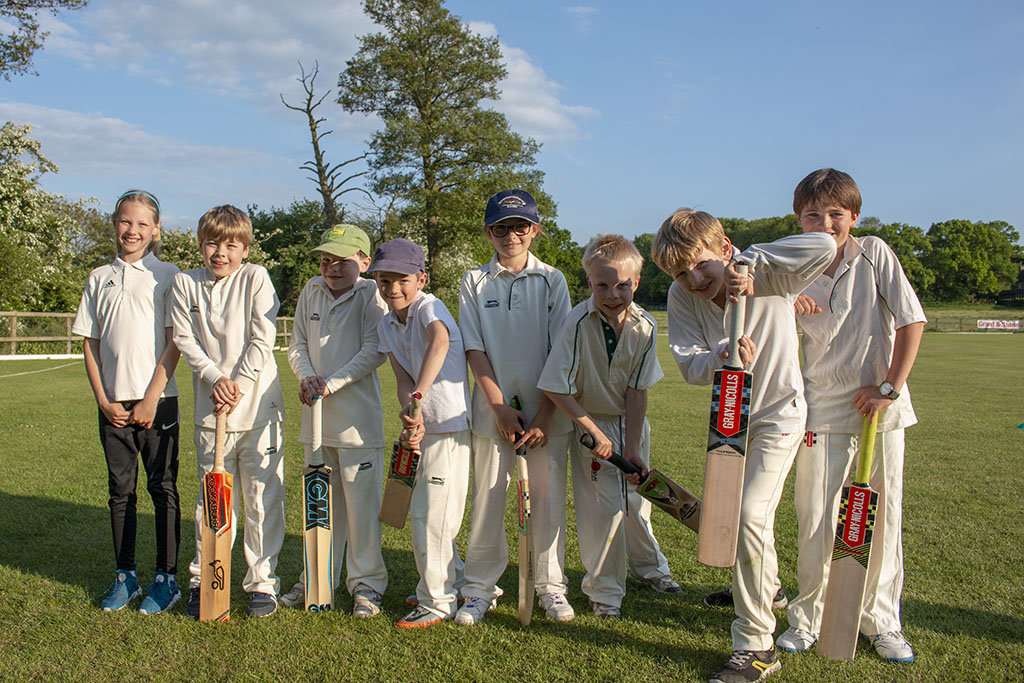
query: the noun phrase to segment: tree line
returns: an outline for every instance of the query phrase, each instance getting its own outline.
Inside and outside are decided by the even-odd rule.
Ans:
[[[306,117],[314,157],[300,166],[314,183],[319,200],[305,199],[286,207],[248,206],[256,240],[248,259],[268,267],[282,302],[281,315],[290,315],[303,283],[318,272],[316,261],[308,255],[322,231],[337,221],[356,223],[365,229],[375,244],[393,237],[407,237],[425,246],[430,289],[450,305],[456,301],[461,274],[491,257],[491,246],[482,231],[482,209],[488,195],[513,186],[529,190],[538,201],[545,235],[533,243],[535,255],[565,273],[574,302],[589,295],[580,260],[583,248],[557,220],[557,203],[543,188],[544,173],[535,164],[540,144],[513,131],[506,117],[489,106],[501,98],[499,83],[506,75],[497,38],[478,35],[436,0],[364,0],[364,10],[379,30],[359,38],[359,48],[338,78],[336,90],[317,94],[315,81],[320,69],[299,70],[305,97],[301,104],[281,103]],[[74,311],[88,271],[112,259],[114,244],[110,216],[95,208],[94,202],[72,202],[42,190],[40,177],[58,171],[25,126],[7,122],[0,132],[0,310]],[[854,234],[876,234],[892,245],[917,292],[926,301],[959,302],[993,299],[1015,282],[1023,254],[1015,229],[1007,223],[952,220],[934,224],[928,230],[866,216]],[[348,113],[379,117],[383,126],[368,139],[365,153],[340,163],[330,163],[324,138],[331,133],[318,109],[330,97]],[[739,248],[800,232],[793,215],[752,220],[722,218],[727,233]],[[202,266],[192,227],[165,228],[161,237],[161,257],[186,269]],[[671,280],[647,259],[636,298],[644,307],[663,307]],[[20,60],[0,59],[0,76],[29,72],[32,52],[43,44],[36,25],[33,39],[18,41]],[[82,8],[80,0],[32,0],[28,5],[52,10]],[[634,238],[642,254],[649,255],[652,233]],[[344,205],[341,197],[354,192],[365,204]],[[0,3],[0,14],[10,15],[9,3]]]

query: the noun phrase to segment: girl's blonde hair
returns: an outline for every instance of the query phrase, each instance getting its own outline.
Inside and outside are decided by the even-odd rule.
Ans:
[[[158,257],[160,245],[160,206],[156,196],[146,190],[138,189],[131,189],[124,193],[117,199],[112,216],[112,222],[116,227],[121,208],[125,204],[133,202],[142,204],[153,212],[155,229],[151,240],[145,251]]]

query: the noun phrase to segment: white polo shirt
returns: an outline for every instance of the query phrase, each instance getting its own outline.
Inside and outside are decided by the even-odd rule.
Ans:
[[[213,385],[222,375],[237,383],[244,396],[227,419],[227,431],[249,431],[284,418],[283,398],[273,351],[276,335],[276,315],[280,304],[266,268],[244,262],[237,271],[218,281],[205,268],[181,272],[174,278],[172,315],[175,343],[193,372],[194,408],[194,424],[215,430],[216,421],[210,396]]]
[[[633,302],[627,310],[625,322],[610,361],[608,353],[609,343],[602,324],[602,316],[591,297],[577,305],[571,310],[554,343],[538,382],[538,389],[573,396],[591,417],[607,420],[625,415],[627,389],[647,390],[664,376],[658,360],[656,347],[657,325],[653,317]]]
[[[877,386],[883,382],[891,361],[896,329],[917,322],[926,322],[924,311],[897,257],[884,241],[874,236],[850,237],[844,248],[843,261],[833,277],[821,275],[803,292],[813,298],[823,310],[820,314],[798,316],[803,331],[804,375],[808,405],[807,430],[847,433],[859,433],[863,423],[852,399],[861,386]],[[904,385],[899,398],[880,414],[878,429],[882,431],[904,428],[918,422],[911,403],[909,387]]]
[[[110,264],[95,269],[89,274],[71,330],[75,334],[99,340],[101,379],[108,401],[131,401],[143,398],[166,346],[166,328],[171,327],[170,296],[173,280],[179,269],[175,264],[161,261],[150,253],[131,265],[118,257]],[[177,397],[178,391],[172,374],[161,397]]]
[[[824,232],[785,237],[772,243],[753,245],[737,256],[751,265],[755,295],[743,297],[745,316],[744,332],[756,345],[755,357],[746,369],[752,373],[750,425],[774,433],[803,432],[806,415],[806,405],[799,363],[799,342],[796,329],[794,308],[796,297],[810,282],[824,271],[836,256],[835,240]],[[686,291],[674,281],[668,292],[669,345],[684,378],[689,384],[706,385],[713,381],[715,370],[724,366],[719,353],[728,345],[726,312],[713,303]]]
[[[336,299],[319,275],[310,279],[302,290],[297,301],[288,358],[292,370],[300,380],[317,375],[324,377],[330,393],[323,401],[323,443],[327,446],[349,448],[374,448],[385,446],[380,381],[376,370],[388,357],[379,351],[378,325],[387,309],[374,281],[360,278],[350,289]],[[299,439],[303,444],[311,441],[310,425],[303,419]]]
[[[561,272],[528,253],[526,266],[517,274],[501,265],[496,254],[488,263],[466,273],[463,278],[460,293],[459,326],[466,349],[486,352],[501,391],[509,400],[518,394],[528,419],[532,419],[540,406],[543,395],[536,385],[554,340],[571,307],[566,279]],[[489,402],[480,387],[474,386],[472,408],[474,434],[493,439],[501,439]],[[551,421],[550,434],[563,434],[572,430],[571,422],[562,412],[556,410]]]
[[[409,307],[406,324],[402,324],[391,310],[381,320],[378,327],[379,349],[382,353],[392,353],[400,365],[415,381],[419,376],[424,354],[429,344],[427,325],[436,320],[442,321],[449,333],[449,347],[442,367],[422,402],[422,415],[426,433],[445,433],[470,429],[468,373],[462,338],[457,325],[444,304],[434,296],[420,291]]]

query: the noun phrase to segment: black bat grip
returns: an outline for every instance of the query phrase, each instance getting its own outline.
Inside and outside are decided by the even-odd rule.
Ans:
[[[627,474],[631,474],[642,475],[642,470],[618,454],[614,453],[606,460]],[[593,437],[588,433],[583,433],[580,437],[580,443],[585,447],[592,450],[596,444],[596,442]]]

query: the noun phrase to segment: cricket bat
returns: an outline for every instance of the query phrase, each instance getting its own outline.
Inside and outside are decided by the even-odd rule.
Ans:
[[[311,459],[303,474],[304,512],[304,536],[305,606],[307,611],[320,612],[330,610],[334,608],[333,583],[333,508],[330,476],[332,470],[324,463],[322,444],[322,399],[317,395],[311,404]]]
[[[202,487],[203,505],[203,524],[201,530],[201,573],[199,622],[228,621],[230,608],[230,576],[232,529],[232,493],[233,477],[224,468],[226,429],[226,414],[216,415],[216,427],[214,465],[212,471],[204,475]]]
[[[394,444],[390,467],[379,514],[380,521],[395,528],[403,528],[407,517],[414,486],[421,451],[412,449],[404,444],[404,435]],[[415,418],[420,415],[422,395],[417,391],[410,399],[410,416]]]
[[[878,499],[878,493],[872,490],[869,483],[877,428],[877,412],[874,419],[865,419],[861,440],[856,473],[850,486],[844,488],[839,512],[823,611],[821,631],[816,649],[818,655],[826,658],[852,660],[855,655]]]
[[[651,469],[635,488],[640,495],[662,510],[697,533],[699,528],[701,501],[695,496],[670,478],[655,469]],[[627,474],[641,475],[642,470],[620,455],[614,453],[608,461]],[[591,450],[596,443],[590,433],[585,433],[580,436],[581,445]]]
[[[698,561],[705,565],[717,567],[733,567],[736,559],[740,512],[742,500],[752,375],[744,370],[739,354],[739,340],[744,331],[745,297],[741,295],[738,303],[728,305],[731,311],[728,351],[729,355],[725,367],[715,371],[713,386],[698,543]],[[736,264],[737,273],[746,273],[746,264]]]
[[[526,457],[527,450],[525,445],[517,449],[518,516],[519,528],[518,551],[519,577],[518,617],[522,626],[529,626],[531,622],[534,602],[535,580],[535,567],[533,543],[533,526],[531,516],[528,465]],[[522,404],[518,396],[514,396],[511,402],[512,407],[522,412]]]

